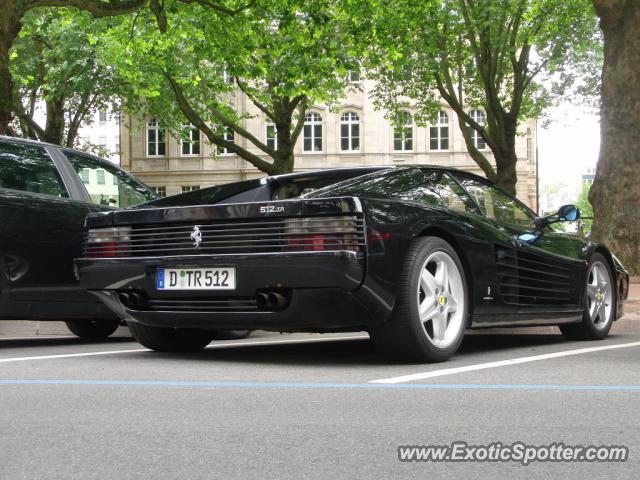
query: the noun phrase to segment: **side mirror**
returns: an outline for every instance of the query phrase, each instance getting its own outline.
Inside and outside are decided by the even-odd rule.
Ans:
[[[567,204],[569,205],[564,205],[559,208],[557,215],[559,221],[577,221],[580,217],[580,212],[578,207],[572,204]]]
[[[537,217],[534,221],[538,229],[542,229],[551,224],[564,221],[577,221],[580,217],[580,212],[578,206],[571,204],[567,204],[569,205],[564,205],[559,208],[556,214],[554,214],[544,217]]]

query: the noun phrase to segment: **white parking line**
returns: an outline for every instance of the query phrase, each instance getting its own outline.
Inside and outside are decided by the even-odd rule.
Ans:
[[[16,357],[0,359],[0,363],[4,363],[25,361],[40,360],[64,358],[80,357],[104,355],[118,354],[123,353],[139,352],[148,351],[147,349],[131,349],[127,350],[102,351],[96,352],[88,352],[69,354],[47,355],[40,356],[20,357]]]
[[[223,349],[228,347],[247,346],[276,345],[302,343],[312,343],[332,341],[338,341],[360,339],[368,338],[368,335],[353,335],[351,336],[316,338],[293,339],[287,340],[265,341],[223,342],[207,346],[207,349]],[[144,349],[134,349],[78,353],[21,357],[16,357],[0,359],[0,363],[40,360],[93,356],[140,352],[147,352],[151,350]]]
[[[533,356],[490,362],[471,365],[460,367],[443,369],[406,375],[369,381],[369,383],[396,384],[462,373],[525,363],[562,357],[616,349],[636,347],[640,346],[640,342],[631,342],[629,343],[617,344],[563,351]]]

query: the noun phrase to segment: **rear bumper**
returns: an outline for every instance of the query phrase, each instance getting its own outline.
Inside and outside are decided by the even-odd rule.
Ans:
[[[171,257],[157,258],[77,259],[76,264],[81,284],[98,297],[122,319],[151,326],[218,329],[263,329],[283,331],[306,330],[326,331],[356,328],[386,320],[389,305],[376,305],[375,296],[362,283],[365,277],[365,256],[362,252],[338,251],[321,252]],[[155,288],[157,268],[179,268],[236,267],[237,284],[235,291],[160,291]],[[270,290],[282,292],[288,297],[283,308],[260,307],[253,301],[257,293]],[[140,302],[126,301],[133,292],[145,300]]]

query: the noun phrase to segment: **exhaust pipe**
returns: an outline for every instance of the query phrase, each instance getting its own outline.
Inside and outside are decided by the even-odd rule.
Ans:
[[[144,297],[140,294],[136,292],[132,292],[130,295],[131,304],[135,307],[139,307],[143,305],[144,303]]]
[[[258,307],[263,308],[269,306],[269,299],[267,294],[265,293],[257,293],[255,297],[256,303]]]
[[[125,292],[121,292],[120,294],[119,292],[119,298],[120,302],[126,306],[130,304],[131,302],[130,294]]]
[[[281,294],[276,292],[269,292],[268,295],[269,304],[274,307],[278,307],[279,308],[284,306],[286,302],[286,298]]]

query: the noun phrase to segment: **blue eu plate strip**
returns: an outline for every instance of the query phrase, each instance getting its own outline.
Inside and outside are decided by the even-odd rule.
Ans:
[[[157,270],[156,279],[156,283],[157,289],[164,289],[164,281],[165,277],[164,272],[164,268],[158,268]]]

